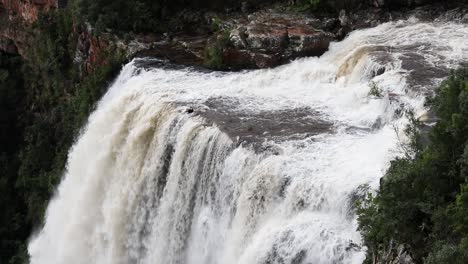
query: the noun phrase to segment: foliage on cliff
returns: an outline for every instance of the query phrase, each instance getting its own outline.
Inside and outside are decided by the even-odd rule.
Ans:
[[[115,30],[123,32],[164,32],[171,28],[182,26],[190,26],[191,21],[184,21],[185,19],[190,20],[198,20],[198,24],[203,23],[203,18],[194,13],[188,16],[184,15],[184,11],[188,11],[185,14],[192,12],[203,11],[219,11],[240,9],[242,2],[235,0],[133,0],[73,0],[71,4],[73,8],[75,16],[85,21],[89,22],[99,30]],[[257,6],[263,3],[272,2],[265,0],[244,0],[250,6]]]
[[[380,188],[375,196],[369,194],[361,203],[358,209],[359,228],[363,235],[368,251],[367,264],[377,259],[385,263],[385,253],[399,245],[403,245],[417,263],[468,263],[468,69],[462,69],[455,72],[443,83],[429,103],[438,118],[437,124],[429,131],[429,144],[410,144],[413,155],[393,160],[386,174],[382,179]],[[423,138],[422,133],[416,132],[412,137]]]
[[[70,15],[65,10],[49,13],[40,17],[33,27],[29,28],[31,39],[24,61],[18,57],[1,54],[0,67],[0,120],[1,130],[0,143],[2,147],[0,153],[0,166],[1,170],[0,187],[1,194],[0,206],[8,210],[3,211],[0,220],[0,228],[1,246],[0,263],[23,263],[27,261],[26,242],[33,229],[38,227],[42,222],[46,206],[65,168],[68,151],[95,104],[105,90],[109,80],[120,68],[123,58],[113,47],[109,47],[105,63],[86,76],[80,76],[78,66],[73,63],[78,35],[74,31]]]
[[[203,18],[203,12],[227,12],[258,9],[270,5],[290,6],[293,10],[313,12],[318,15],[325,13],[336,13],[343,9],[350,10],[357,10],[374,6],[395,9],[430,3],[448,4],[452,2],[462,2],[462,0],[448,0],[444,1],[434,0],[387,0],[383,1],[365,0],[246,0],[240,1],[234,0],[113,0],[71,0],[69,5],[73,8],[74,17],[79,20],[88,22],[99,31],[110,31],[124,33],[132,32],[136,33],[145,32],[164,32],[184,29],[191,31],[197,31],[201,25],[208,26],[209,22]]]
[[[17,157],[18,146],[22,141],[22,128],[20,115],[24,110],[24,102],[23,98],[25,93],[22,76],[17,70],[21,68],[21,57],[0,53],[0,150],[0,192],[2,196],[0,199],[0,207],[3,211],[0,215],[0,247],[0,263],[7,263],[10,257],[15,254],[22,241],[27,239],[30,227],[24,224],[23,220],[25,217],[26,204],[19,196],[14,187],[17,179],[17,173],[20,163]]]

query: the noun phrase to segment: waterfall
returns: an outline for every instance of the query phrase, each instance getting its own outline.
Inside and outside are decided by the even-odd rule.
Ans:
[[[305,58],[277,68],[233,73],[208,72],[190,68],[174,67],[150,58],[135,59],[124,67],[120,75],[101,100],[70,152],[65,175],[48,207],[44,227],[31,238],[28,248],[32,264],[78,264],[159,263],[164,264],[187,263],[199,264],[232,263],[284,264],[317,263],[362,263],[365,255],[353,210],[355,201],[366,190],[361,186],[376,188],[391,159],[402,154],[399,146],[407,119],[404,112],[411,108],[417,117],[428,116],[423,100],[459,62],[468,61],[468,26],[461,24],[443,22],[425,23],[409,20],[383,24],[371,29],[355,31],[342,42],[332,43],[328,52],[319,58]],[[378,90],[377,94],[369,94],[371,87]]]

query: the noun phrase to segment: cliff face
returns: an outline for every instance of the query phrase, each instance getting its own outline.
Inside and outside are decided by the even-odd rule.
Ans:
[[[8,54],[18,54],[25,58],[25,51],[29,42],[28,38],[30,37],[26,31],[27,27],[37,20],[40,12],[46,12],[58,8],[58,0],[0,0],[0,50]]]
[[[33,22],[37,20],[38,16],[41,11],[46,11],[57,8],[59,4],[59,0],[0,0],[0,7],[7,15],[10,19],[18,17],[25,21],[29,23]]]
[[[80,69],[81,74],[87,75],[92,72],[95,67],[101,66],[106,63],[106,52],[109,52],[113,41],[111,36],[108,35],[99,37],[92,34],[92,30],[84,26],[77,26],[73,29],[78,37],[76,48],[74,56],[74,63],[78,65]]]
[[[342,11],[338,14],[299,13],[285,4],[283,6],[270,8],[263,7],[256,11],[248,10],[214,13],[198,11],[183,11],[176,16],[181,24],[192,24],[192,30],[170,29],[165,33],[135,35],[131,32],[121,32],[117,35],[126,35],[126,42],[113,34],[118,31],[105,28],[97,35],[91,25],[73,25],[73,34],[77,44],[73,59],[84,74],[89,73],[93,67],[106,64],[105,50],[118,46],[130,58],[138,54],[162,58],[175,63],[189,65],[203,65],[209,68],[223,70],[233,70],[249,68],[267,68],[286,63],[298,57],[311,56],[319,56],[328,50],[329,42],[342,40],[348,33],[356,29],[371,27],[389,21],[408,18],[410,16],[431,20],[444,9],[441,5],[432,5],[411,10],[405,8],[409,6],[417,6],[428,1],[410,1],[384,0],[375,1],[353,0],[366,7],[349,12]],[[45,12],[66,6],[66,0],[0,0],[0,50],[10,54],[20,54],[24,59],[27,46],[35,45],[31,38],[32,33],[25,30],[36,20],[41,12]],[[326,0],[338,9],[342,0]],[[403,8],[398,11],[389,9],[393,4]]]
[[[28,61],[28,56],[27,52],[32,46],[36,45],[34,38],[38,33],[31,28],[32,24],[37,21],[40,13],[45,13],[65,6],[67,1],[61,0],[0,0],[0,51],[4,52],[8,54],[19,55]],[[94,67],[98,67],[106,63],[105,53],[109,46],[111,41],[107,34],[105,37],[92,34],[92,29],[86,26],[74,24],[71,33],[76,42],[76,48],[73,59],[76,65],[80,68],[80,72],[85,75],[91,73]]]

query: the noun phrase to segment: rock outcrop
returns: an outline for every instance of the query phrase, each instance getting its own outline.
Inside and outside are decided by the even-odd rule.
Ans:
[[[62,0],[0,0],[0,51],[11,54],[18,54],[27,60],[27,49],[33,44],[34,40],[31,25],[37,20],[40,13],[50,11],[61,7],[65,5],[66,1]],[[103,34],[97,35],[92,33],[93,31],[92,27],[88,25],[80,25],[76,24],[73,28],[73,35],[77,37],[77,47],[75,53],[74,60],[81,70],[81,73],[85,75],[91,72],[94,67],[99,66],[106,63],[106,53],[108,48],[113,42],[117,42],[117,38],[109,34]]]
[[[40,12],[46,12],[58,8],[60,0],[0,0],[0,51],[12,54],[18,54],[24,57],[27,48],[29,35],[25,28],[30,25],[38,19]]]
[[[21,17],[25,21],[31,23],[37,20],[38,16],[41,11],[46,11],[57,8],[59,5],[59,0],[0,0],[0,9],[2,9],[11,17]]]
[[[375,2],[377,7],[371,7],[351,12],[342,11],[335,15],[314,15],[274,9],[264,9],[260,11],[251,13],[231,14],[220,17],[206,15],[205,21],[215,20],[219,27],[218,31],[199,33],[195,36],[184,33],[168,34],[164,37],[157,37],[155,42],[145,44],[149,49],[144,51],[142,55],[150,55],[166,59],[172,62],[190,65],[204,65],[212,68],[226,70],[234,70],[250,68],[267,68],[286,63],[295,58],[309,56],[320,56],[327,50],[331,41],[340,41],[349,33],[354,30],[376,26],[382,23],[415,17],[421,20],[431,21],[442,15],[453,17],[457,20],[463,21],[467,19],[466,6],[448,12],[444,5],[430,5],[416,8],[397,11],[380,8],[380,4],[388,4],[392,2],[380,0]],[[207,54],[219,58],[213,58],[215,65],[207,64]],[[409,2],[403,5],[414,5]]]
[[[311,18],[303,15],[285,14],[274,12],[262,12],[249,15],[246,19],[236,21],[232,29],[228,29],[230,32],[229,38],[233,47],[226,49],[223,58],[226,64],[234,67],[239,64],[238,57],[242,57],[246,59],[241,61],[241,66],[246,64],[260,68],[271,67],[298,57],[307,56],[320,56],[327,50],[330,42],[335,39],[335,35],[324,28],[329,24],[336,24],[336,19],[329,19],[325,21]]]
[[[379,251],[372,254],[372,263],[375,264],[415,264],[415,262],[404,245],[398,245],[391,241],[386,249],[382,247]]]
[[[432,5],[409,10],[394,11],[384,8],[393,5],[413,7],[425,3],[421,0],[369,0],[364,8],[349,12],[342,10],[337,14],[311,14],[299,13],[286,8],[266,9],[251,13],[249,6],[243,6],[241,13],[234,12],[221,14],[184,11],[179,15],[183,21],[192,21],[190,33],[182,29],[162,34],[143,34],[137,35],[127,32],[124,40],[111,33],[94,34],[91,25],[74,25],[74,32],[78,37],[75,61],[81,68],[84,73],[89,72],[93,65],[101,65],[105,60],[104,50],[111,46],[115,46],[124,51],[128,58],[136,56],[153,56],[184,65],[203,65],[209,68],[224,70],[236,70],[250,68],[267,68],[286,63],[295,58],[307,56],[319,56],[328,50],[329,42],[342,40],[352,30],[376,26],[381,23],[403,19],[413,16],[422,19],[432,20],[441,14],[464,21],[468,20],[467,7],[461,7],[449,13],[443,5]],[[39,13],[61,7],[67,1],[61,0],[0,0],[0,19],[8,22],[0,21],[0,50],[9,53],[18,53],[24,57],[28,34],[23,30],[25,25],[29,25],[38,18]]]
[[[1,21],[0,22],[0,51],[2,51],[11,54],[18,54],[24,57],[26,52],[27,46],[29,42],[28,39],[28,33],[24,29],[24,21],[15,17],[10,18],[12,19],[7,19],[0,14]]]
[[[75,27],[75,32],[78,37],[74,59],[74,63],[80,67],[80,73],[85,75],[93,70],[94,67],[104,65],[106,58],[105,54],[108,50],[109,45],[112,41],[109,37],[105,35],[101,36],[97,36],[92,34],[92,29],[89,25],[87,26],[79,26]]]

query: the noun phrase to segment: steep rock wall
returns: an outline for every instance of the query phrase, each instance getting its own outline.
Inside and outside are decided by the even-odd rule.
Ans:
[[[58,8],[59,4],[59,0],[0,0],[0,5],[5,13],[6,11],[8,17],[19,17],[23,20],[30,23],[36,21],[40,12]]]

